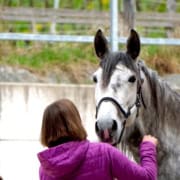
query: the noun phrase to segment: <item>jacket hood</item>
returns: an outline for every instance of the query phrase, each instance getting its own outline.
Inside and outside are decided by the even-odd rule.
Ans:
[[[66,179],[66,178],[70,179],[71,176],[78,171],[78,169],[84,161],[89,146],[89,142],[87,140],[85,141],[73,141],[69,142],[50,148],[39,153],[38,154],[38,158],[41,164],[41,168],[47,175],[52,177],[55,178],[55,177],[62,178]]]

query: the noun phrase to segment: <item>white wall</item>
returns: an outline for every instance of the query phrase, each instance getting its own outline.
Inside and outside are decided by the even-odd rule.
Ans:
[[[44,148],[39,144],[39,139],[42,117],[43,112],[46,106],[52,102],[60,98],[68,98],[74,102],[79,110],[85,127],[88,133],[88,139],[96,142],[97,138],[94,130],[95,118],[94,88],[95,87],[87,85],[68,85],[34,84],[25,84],[17,83],[19,84],[7,83],[0,83],[0,175],[6,180],[34,180],[38,179],[38,173],[39,163],[37,159],[36,154]]]

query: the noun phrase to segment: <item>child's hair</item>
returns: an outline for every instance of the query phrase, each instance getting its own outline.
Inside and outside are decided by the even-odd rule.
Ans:
[[[73,103],[73,102],[67,99],[62,99],[57,101],[56,101],[48,106],[46,108],[43,115],[41,131],[41,143],[45,146],[50,147],[50,145],[54,142],[55,142],[61,138],[68,138],[72,140],[85,140],[87,136],[87,134],[82,124],[81,118],[79,113],[76,107]]]

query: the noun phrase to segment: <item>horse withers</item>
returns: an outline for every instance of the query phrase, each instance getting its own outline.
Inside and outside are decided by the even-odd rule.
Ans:
[[[100,140],[115,146],[121,142],[122,146],[133,154],[134,159],[138,161],[138,148],[144,134],[151,134],[158,138],[159,142],[158,149],[158,171],[159,180],[175,180],[180,179],[180,110],[180,95],[169,87],[168,84],[159,77],[156,72],[148,68],[143,61],[137,59],[140,52],[140,40],[139,36],[135,30],[131,30],[130,35],[127,41],[127,48],[125,52],[111,52],[108,47],[108,42],[101,30],[98,30],[95,36],[94,45],[96,54],[99,59],[99,67],[93,75],[93,80],[96,84],[95,89],[96,113],[96,122],[95,126],[96,132]]]

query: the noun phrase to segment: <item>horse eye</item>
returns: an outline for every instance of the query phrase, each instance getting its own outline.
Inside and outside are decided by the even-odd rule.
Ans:
[[[97,77],[95,76],[93,76],[93,80],[96,84],[97,82]]]
[[[133,74],[128,80],[128,82],[133,83],[136,81],[136,78]]]

